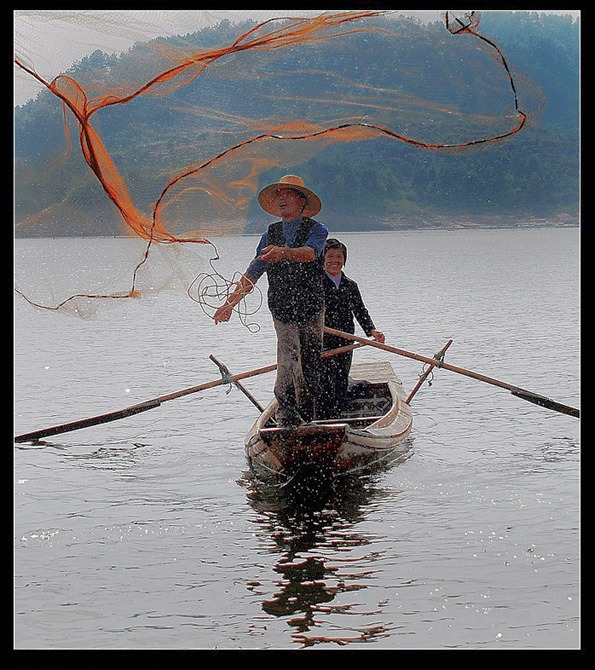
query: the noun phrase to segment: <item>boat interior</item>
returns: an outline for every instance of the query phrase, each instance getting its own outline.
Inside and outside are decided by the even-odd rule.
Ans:
[[[320,425],[339,423],[346,423],[355,427],[362,427],[372,424],[386,414],[392,407],[393,399],[387,383],[359,382],[350,386],[348,390],[348,397],[338,416],[313,422]]]
[[[348,397],[338,416],[314,421],[309,426],[323,426],[341,424],[347,424],[353,427],[366,427],[383,417],[391,409],[393,402],[393,398],[387,383],[358,382],[348,388]],[[274,414],[269,416],[262,428],[266,430],[277,429]]]

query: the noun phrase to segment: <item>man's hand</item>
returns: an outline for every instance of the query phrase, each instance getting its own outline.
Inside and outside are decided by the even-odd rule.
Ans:
[[[268,245],[264,247],[261,254],[258,258],[261,260],[272,262],[274,263],[284,259],[290,260],[297,263],[304,263],[316,260],[316,252],[313,247],[307,245],[302,247],[292,248],[285,246]]]
[[[289,258],[289,248],[284,246],[268,245],[262,249],[262,252],[259,258],[261,260],[275,263],[283,259]]]
[[[217,309],[214,315],[214,320],[215,324],[222,322],[226,322],[230,319],[233,309],[233,308],[230,304],[226,302],[225,304]]]
[[[224,304],[216,310],[213,318],[216,325],[217,323],[229,321],[234,308],[244,296],[251,292],[256,282],[244,273],[238,282],[237,282],[235,290],[228,296]]]

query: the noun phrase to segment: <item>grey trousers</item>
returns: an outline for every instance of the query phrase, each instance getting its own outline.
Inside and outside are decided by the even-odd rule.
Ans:
[[[299,323],[284,323],[276,319],[273,320],[277,336],[277,372],[274,393],[279,405],[276,417],[279,424],[298,425],[303,421],[307,422],[315,419],[315,406],[320,376],[324,315],[324,310],[305,322]]]

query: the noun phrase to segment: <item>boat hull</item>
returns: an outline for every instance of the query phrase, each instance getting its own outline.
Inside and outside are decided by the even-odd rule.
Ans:
[[[277,406],[276,400],[270,403],[252,427],[245,440],[246,456],[251,469],[261,479],[287,482],[306,472],[334,477],[383,464],[405,457],[410,448],[408,440],[413,421],[410,407],[405,401],[406,396],[401,383],[388,362],[374,363],[357,363],[352,366],[350,378],[354,388],[363,385],[364,389],[343,415],[329,421],[322,421],[293,428],[279,428],[274,423],[274,416]]]

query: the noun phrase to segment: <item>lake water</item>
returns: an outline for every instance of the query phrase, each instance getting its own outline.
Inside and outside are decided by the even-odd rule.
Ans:
[[[580,500],[580,420],[528,403],[499,388],[440,369],[412,401],[414,420],[409,459],[341,490],[319,507],[297,510],[260,488],[248,475],[242,443],[258,411],[238,390],[223,386],[175,400],[133,417],[49,438],[42,444],[14,444],[14,649],[230,649],[234,650],[363,649],[577,649],[581,647]],[[579,328],[579,228],[412,231],[338,235],[350,248],[346,274],[357,280],[370,312],[389,344],[428,356],[453,339],[446,361],[541,394],[574,407],[580,407]],[[212,353],[236,373],[275,363],[275,335],[265,305],[251,319],[261,328],[249,330],[236,319],[216,327],[184,290],[166,290],[151,297],[113,302],[87,320],[40,310],[15,296],[15,434],[104,413],[220,377],[208,354]],[[16,240],[15,261],[18,277],[50,278],[54,287],[76,264],[71,259],[82,251],[88,278],[101,273],[138,242],[114,239]],[[217,239],[222,275],[244,270],[256,247],[256,236]],[[407,391],[416,383],[423,364],[371,348],[357,350],[354,360],[390,360]],[[272,398],[273,372],[246,380],[244,384],[263,405]],[[208,260],[207,247],[197,251]]]

